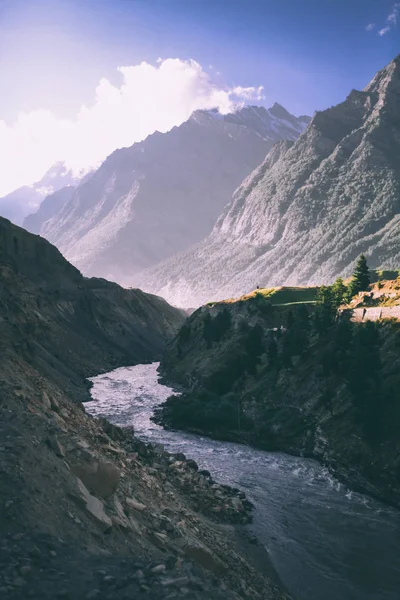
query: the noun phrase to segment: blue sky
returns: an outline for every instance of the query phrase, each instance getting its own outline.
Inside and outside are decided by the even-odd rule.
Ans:
[[[362,89],[376,73],[400,52],[400,1],[384,0],[0,0],[0,78],[2,89],[0,96],[0,195],[38,179],[55,160],[65,160],[74,170],[94,166],[116,148],[139,141],[155,130],[165,131],[187,119],[193,109],[210,107],[215,100],[220,107],[231,105],[234,89],[263,86],[263,99],[256,90],[239,90],[239,99],[270,105],[277,100],[296,115],[309,114],[342,101],[353,88]]]
[[[277,100],[296,113],[311,113],[343,100],[351,88],[362,88],[375,73],[400,51],[400,24],[381,36],[376,32],[384,27],[395,3],[390,0],[101,0],[0,0],[0,79],[8,94],[0,98],[0,119],[11,119],[18,110],[47,106],[63,116],[69,116],[84,102],[89,102],[95,86],[100,77],[116,78],[116,66],[170,57],[193,58],[206,68],[212,65],[220,80],[229,85],[264,85],[267,103]],[[370,23],[376,24],[372,31],[365,31]],[[60,85],[60,69],[63,79]]]

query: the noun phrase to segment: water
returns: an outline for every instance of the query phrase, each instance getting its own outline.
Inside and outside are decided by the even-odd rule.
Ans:
[[[351,491],[332,477],[327,470],[314,461],[278,453],[263,452],[243,445],[217,441],[176,431],[166,431],[150,420],[155,406],[163,402],[174,390],[158,383],[157,363],[124,368],[93,378],[92,401],[86,404],[87,411],[98,416],[102,415],[118,425],[134,425],[136,433],[142,440],[163,444],[168,451],[185,453],[187,457],[195,459],[201,468],[208,469],[216,480],[241,488],[255,505],[253,531],[266,548],[282,581],[295,600],[400,600],[400,513],[368,497]]]

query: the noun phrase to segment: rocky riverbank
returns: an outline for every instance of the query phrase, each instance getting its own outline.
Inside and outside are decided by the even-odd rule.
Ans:
[[[230,598],[281,599],[286,597],[278,585],[255,568],[242,554],[247,544],[239,541],[232,524],[250,522],[251,506],[238,490],[216,484],[209,473],[199,471],[195,462],[188,460],[182,455],[171,455],[158,446],[145,445],[130,432],[87,416],[79,405],[74,404],[41,381],[41,394],[27,389],[1,390],[8,403],[1,405],[0,479],[1,483],[1,545],[0,592],[6,598],[75,598],[78,589],[80,598],[129,598],[133,596],[155,598]]]

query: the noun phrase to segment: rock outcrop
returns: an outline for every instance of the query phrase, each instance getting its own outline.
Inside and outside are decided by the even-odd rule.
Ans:
[[[339,275],[350,275],[354,260],[362,253],[366,254],[371,267],[399,268],[400,171],[397,158],[400,152],[400,55],[380,72],[363,91],[352,91],[343,103],[315,114],[309,126],[296,142],[279,142],[267,156],[264,162],[237,189],[230,204],[219,219],[212,232],[203,242],[140,276],[137,282],[143,289],[157,293],[179,306],[198,306],[205,302],[243,294],[259,285],[265,287],[276,285],[311,285],[315,283],[330,283]]]

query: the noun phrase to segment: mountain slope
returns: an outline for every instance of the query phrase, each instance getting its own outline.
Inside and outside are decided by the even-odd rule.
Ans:
[[[160,357],[166,342],[172,337],[184,319],[180,311],[168,305],[163,299],[143,293],[139,290],[126,290],[103,279],[85,279],[78,270],[66,261],[55,247],[41,237],[32,235],[0,217],[0,306],[3,353],[15,351],[31,365],[42,372],[62,379],[64,388],[74,390],[88,374],[110,369],[123,364],[152,361]]]
[[[48,222],[59,214],[62,209],[72,197],[75,191],[77,186],[82,184],[89,180],[92,174],[92,170],[80,179],[74,179],[73,182],[51,193],[44,198],[35,212],[26,216],[23,222],[23,227],[29,231],[29,232],[42,235],[42,237],[46,237],[46,230],[48,226]]]
[[[79,187],[58,215],[49,221],[41,233],[59,248],[68,259],[86,274],[99,275],[132,284],[136,273],[157,263],[200,240],[211,231],[216,219],[238,185],[264,157],[274,142],[283,138],[295,139],[305,127],[307,118],[296,119],[280,107],[281,116],[276,116],[279,107],[275,106],[269,111],[260,107],[249,107],[231,115],[223,116],[215,111],[196,111],[188,121],[164,134],[156,132],[140,143],[117,151],[110,155],[90,179]]]
[[[24,186],[14,191],[0,199],[0,216],[9,219],[17,225],[21,225],[25,217],[37,209],[45,197],[61,189],[61,188],[78,184],[80,177],[74,175],[62,162],[58,162],[45,173],[41,180],[29,186]]]
[[[126,290],[104,280],[86,279],[46,241],[0,218],[0,551],[0,596],[9,600],[63,598],[67,600],[102,598],[113,600],[183,598],[190,596],[202,600],[288,599],[286,594],[265,569],[269,556],[252,557],[250,543],[236,535],[234,528],[222,528],[218,523],[242,523],[249,520],[250,503],[238,497],[239,491],[215,485],[211,477],[204,477],[181,455],[171,455],[139,440],[130,427],[127,431],[87,415],[81,402],[90,399],[87,377],[125,364],[156,359],[183,319],[182,314],[162,300],[135,290]]]
[[[330,109],[316,113],[304,134],[294,143],[282,142],[275,146],[262,165],[251,174],[236,191],[231,202],[208,237],[195,247],[140,277],[137,283],[144,289],[159,293],[176,304],[194,306],[213,299],[239,295],[258,285],[263,286],[309,284],[332,281],[339,274],[348,275],[355,259],[361,252],[368,254],[370,267],[396,267],[400,262],[400,57],[397,57],[373,79],[362,92],[353,90],[344,102]]]
[[[32,233],[39,234],[44,232],[46,220],[47,221],[59,213],[65,204],[71,199],[76,188],[73,185],[64,187],[45,197],[40,204],[37,211],[25,217],[23,221],[23,227]]]

